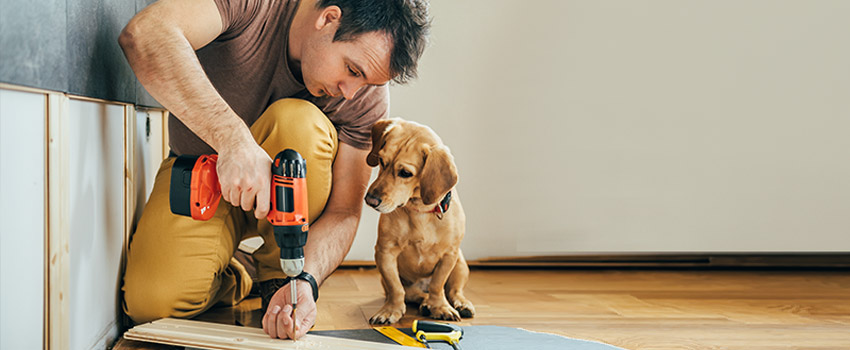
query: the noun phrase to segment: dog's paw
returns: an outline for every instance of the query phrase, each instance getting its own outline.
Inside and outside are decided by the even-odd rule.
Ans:
[[[420,314],[423,316],[429,316],[434,319],[441,320],[455,321],[459,321],[461,317],[457,310],[456,310],[446,303],[442,303],[441,305],[435,306],[428,305],[427,303],[423,303],[420,307]]]
[[[456,309],[461,317],[466,318],[470,318],[474,317],[475,313],[475,309],[471,302],[467,301],[454,300],[454,309]]]
[[[402,304],[400,307],[395,305],[385,304],[377,313],[370,318],[370,324],[392,324],[397,322],[402,317],[405,312],[405,306]]]

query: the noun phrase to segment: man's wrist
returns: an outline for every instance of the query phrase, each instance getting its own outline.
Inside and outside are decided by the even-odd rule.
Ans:
[[[231,111],[232,115],[224,120],[228,120],[216,126],[212,130],[212,139],[210,145],[219,153],[228,150],[233,149],[245,144],[256,144],[250,130],[243,120],[237,115]]]
[[[314,301],[317,301],[319,295],[318,288],[318,284],[314,277],[310,274],[304,271],[293,279],[305,281],[311,286]],[[285,281],[291,283],[293,278],[287,277]]]

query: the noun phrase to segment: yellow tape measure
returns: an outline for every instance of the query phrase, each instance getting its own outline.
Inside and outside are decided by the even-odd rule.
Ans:
[[[372,327],[377,331],[387,337],[399,344],[405,346],[424,348],[427,346],[412,337],[402,332],[395,327],[387,326],[382,326],[380,327]]]

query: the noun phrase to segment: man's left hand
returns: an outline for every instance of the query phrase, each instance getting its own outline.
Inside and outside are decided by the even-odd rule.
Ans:
[[[264,332],[270,335],[271,338],[290,339],[297,339],[302,337],[312,328],[316,321],[317,315],[317,308],[313,296],[312,286],[308,282],[301,280],[294,280],[289,283],[297,283],[297,308],[295,318],[297,322],[296,332],[293,338],[292,329],[293,321],[291,316],[292,312],[290,285],[288,283],[276,291],[269,302],[268,308],[262,322]]]

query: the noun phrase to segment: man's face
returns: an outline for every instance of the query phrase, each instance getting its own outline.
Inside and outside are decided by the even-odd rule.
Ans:
[[[302,76],[306,87],[312,95],[319,97],[324,96],[342,96],[346,99],[352,99],[358,90],[367,85],[383,85],[391,79],[389,71],[392,42],[389,35],[381,32],[374,32],[364,33],[351,40],[343,41],[331,41],[336,28],[327,28],[319,33],[310,44],[305,46],[301,63]]]

